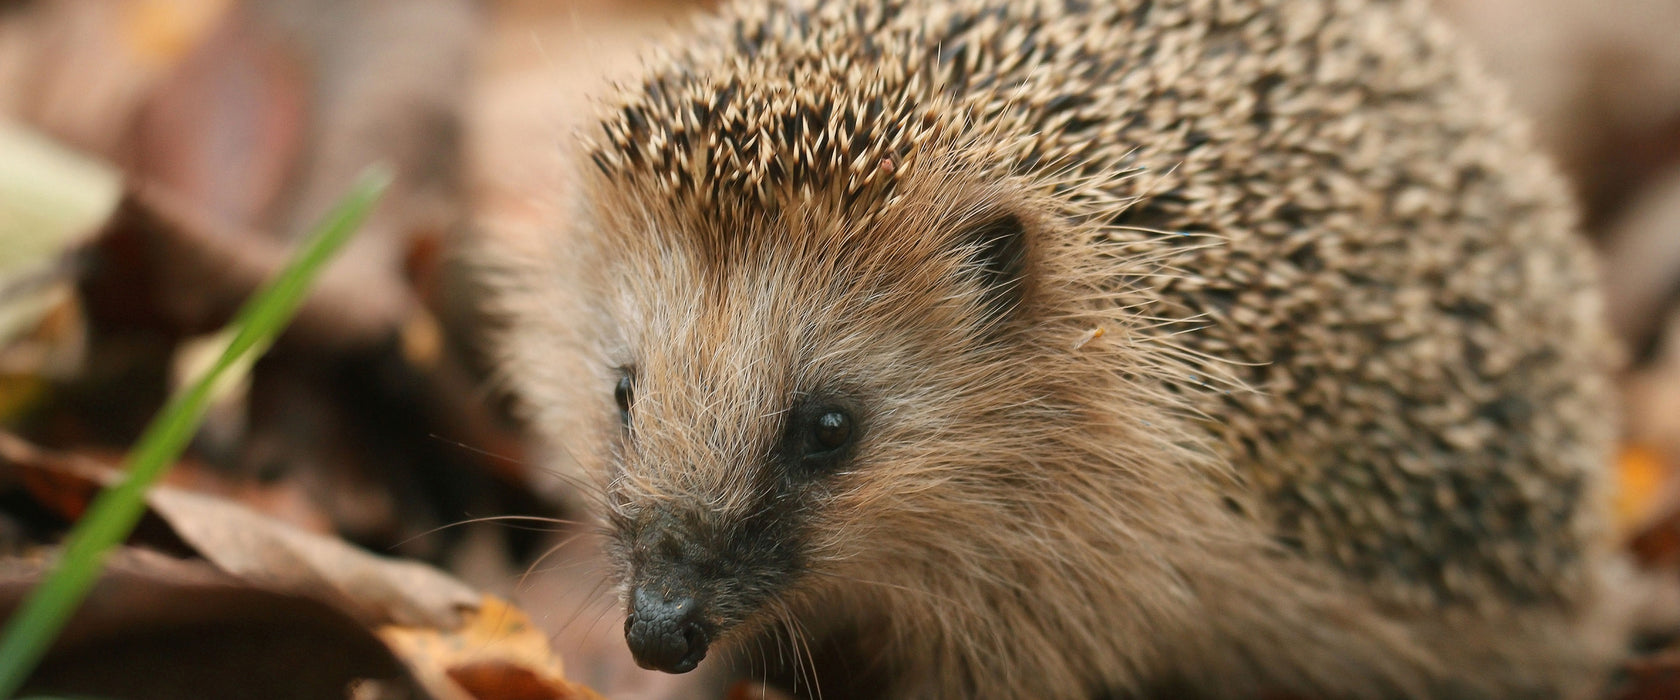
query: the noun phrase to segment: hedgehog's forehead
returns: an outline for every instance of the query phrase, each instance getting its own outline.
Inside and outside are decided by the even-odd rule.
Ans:
[[[912,326],[952,298],[954,256],[927,228],[890,215],[866,225],[835,221],[817,214],[732,224],[689,221],[646,221],[643,229],[612,232],[608,238],[620,247],[611,266],[621,292],[609,296],[622,306],[615,315],[626,321],[632,354],[657,354],[673,374],[698,382],[731,377],[753,382],[789,382],[809,390],[806,374],[820,377],[862,369],[849,360],[872,357],[882,336]]]
[[[629,288],[618,298],[635,308],[625,309],[645,332],[656,335],[661,345],[682,354],[716,354],[722,346],[742,348],[742,361],[757,361],[747,356],[769,352],[783,352],[786,346],[803,342],[833,326],[837,317],[872,312],[866,308],[881,288],[895,286],[889,272],[871,264],[874,251],[855,250],[856,245],[843,239],[790,227],[766,226],[776,230],[755,234],[739,233],[734,239],[682,230],[653,230],[623,236],[632,247],[621,260],[621,283]]]
[[[940,222],[946,213],[904,201],[883,201],[867,212],[847,212],[828,205],[808,202],[791,204],[776,215],[761,213],[743,216],[714,208],[649,205],[653,215],[619,220],[604,230],[614,275],[627,290],[617,297],[629,304],[650,306],[639,313],[672,331],[702,327],[719,329],[713,337],[757,344],[756,331],[769,329],[801,343],[830,332],[838,321],[898,317],[957,295],[955,271],[963,262]],[[728,330],[741,322],[751,326]]]
[[[662,424],[681,425],[737,439],[766,427],[769,416],[784,408],[788,396],[794,390],[802,358],[797,345],[772,325],[786,323],[768,319],[776,311],[756,308],[704,293],[689,304],[657,314],[657,321],[642,329],[635,355],[638,381],[647,391],[637,393],[637,409]]]

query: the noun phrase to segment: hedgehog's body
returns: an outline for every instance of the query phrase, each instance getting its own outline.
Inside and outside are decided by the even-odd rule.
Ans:
[[[618,98],[581,166],[588,171],[577,231],[508,298],[525,308],[510,349],[536,415],[604,485],[637,655],[647,666],[686,671],[712,641],[736,644],[795,619],[808,634],[846,633],[870,651],[863,662],[898,697],[1077,697],[1170,684],[1220,696],[1279,690],[1345,696],[1558,696],[1592,687],[1615,638],[1600,609],[1604,547],[1598,496],[1611,431],[1587,254],[1572,239],[1565,193],[1418,2],[1381,0],[843,1],[807,8],[737,6]],[[616,372],[627,428],[613,424]]]

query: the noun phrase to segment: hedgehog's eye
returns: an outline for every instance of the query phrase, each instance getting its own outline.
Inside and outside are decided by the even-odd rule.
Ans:
[[[848,414],[838,409],[827,409],[815,417],[810,423],[810,435],[812,450],[807,456],[822,456],[840,449],[848,444],[853,432],[852,420]]]
[[[790,411],[778,460],[788,470],[787,474],[796,479],[812,479],[834,472],[845,460],[858,440],[860,427],[852,412],[837,405],[812,401],[801,403]]]
[[[630,411],[633,399],[633,382],[630,374],[627,370],[622,372],[615,388],[614,395],[619,411],[621,422],[627,425],[630,420]]]

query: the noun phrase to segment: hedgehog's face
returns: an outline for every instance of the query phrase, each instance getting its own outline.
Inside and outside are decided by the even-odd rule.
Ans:
[[[627,640],[641,665],[675,673],[694,669],[713,641],[778,623],[793,602],[830,598],[851,581],[891,579],[877,568],[917,566],[963,533],[950,531],[961,512],[1032,449],[1022,413],[1042,404],[1010,344],[1016,342],[1015,312],[1030,301],[1035,219],[1022,212],[985,204],[878,217],[865,227],[839,217],[790,216],[728,232],[670,219],[637,225],[643,230],[602,232],[614,245],[605,260],[604,312],[619,333],[598,392],[602,414],[618,422],[607,480],[613,555],[628,603]]]

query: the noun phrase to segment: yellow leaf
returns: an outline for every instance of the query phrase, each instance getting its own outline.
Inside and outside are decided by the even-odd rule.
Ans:
[[[137,57],[155,66],[172,65],[205,38],[224,14],[230,4],[227,0],[129,0],[125,4],[121,25],[125,43]]]
[[[1624,446],[1617,461],[1617,485],[1613,500],[1616,531],[1625,535],[1655,516],[1670,476],[1661,453],[1653,448],[1636,444]]]
[[[455,630],[440,630],[412,627],[388,626],[379,630],[379,634],[427,687],[436,690],[441,684],[457,693],[469,689],[472,697],[484,700],[505,696],[496,692],[498,686],[518,686],[518,691],[505,691],[506,696],[530,697],[530,686],[535,685],[546,691],[539,696],[570,700],[600,700],[591,689],[565,681],[562,665],[549,646],[547,634],[532,624],[524,612],[495,596],[485,595],[479,609],[465,613],[463,626]],[[470,689],[461,685],[478,685]]]

